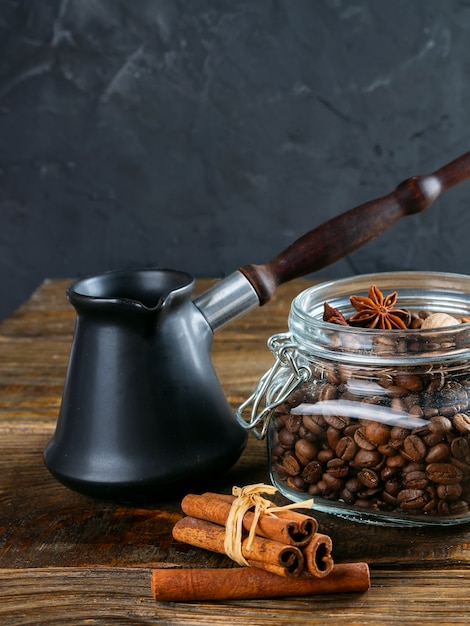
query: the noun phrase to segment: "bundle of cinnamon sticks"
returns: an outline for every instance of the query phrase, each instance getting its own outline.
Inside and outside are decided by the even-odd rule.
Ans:
[[[177,601],[246,598],[258,598],[367,590],[370,585],[369,569],[366,563],[335,565],[332,556],[332,541],[329,536],[318,532],[318,524],[316,518],[292,510],[293,505],[286,507],[275,507],[272,502],[260,499],[266,505],[259,510],[258,506],[245,509],[234,519],[234,510],[241,500],[240,497],[213,493],[205,493],[201,495],[190,494],[184,497],[180,506],[186,515],[176,523],[172,533],[175,540],[229,556],[239,564],[249,567],[218,569],[159,569],[153,571],[152,588],[155,599],[162,601]],[[236,550],[231,544],[230,535],[238,532]]]

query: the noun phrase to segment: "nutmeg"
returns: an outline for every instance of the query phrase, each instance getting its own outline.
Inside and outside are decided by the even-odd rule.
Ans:
[[[444,313],[433,313],[424,319],[420,328],[423,329],[427,329],[440,328],[449,326],[458,325],[459,321],[454,317],[448,314]]]

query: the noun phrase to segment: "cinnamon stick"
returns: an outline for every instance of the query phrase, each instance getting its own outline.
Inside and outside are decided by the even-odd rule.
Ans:
[[[308,544],[301,549],[304,556],[306,567],[311,576],[322,578],[329,575],[334,566],[334,563],[332,555],[332,540],[327,534],[316,533]]]
[[[336,564],[328,576],[321,578],[314,578],[305,573],[295,579],[283,578],[274,574],[250,567],[190,569],[155,569],[152,573],[152,592],[155,600],[163,602],[186,602],[211,600],[253,599],[338,593],[365,592],[370,588],[370,575],[367,563],[350,563],[346,564]]]
[[[309,543],[313,535],[317,532],[318,524],[315,518],[298,513],[292,510],[286,511],[276,511],[275,515],[261,514],[256,527],[256,534],[289,545],[303,546]],[[235,496],[212,493],[205,493],[201,495],[189,494],[184,497],[181,504],[182,511],[187,515],[225,526],[230,510],[232,502],[235,500]],[[250,531],[255,515],[249,510],[243,517],[243,526],[246,531]]]
[[[304,565],[304,558],[300,549],[296,546],[291,546],[265,538],[255,536],[250,547],[247,547],[247,537],[242,542],[242,554],[252,567],[261,568],[283,577],[296,577],[300,575]],[[225,528],[216,524],[195,518],[187,515],[174,525],[172,533],[175,540],[219,553],[225,554],[224,544],[225,534]]]
[[[269,532],[269,538],[294,545],[302,546],[308,543],[313,535],[318,531],[318,521],[312,516],[300,513],[292,509],[284,510],[277,509],[274,514],[274,518],[268,514],[263,516],[260,533],[262,536],[264,532]],[[222,494],[207,494],[212,496],[217,497],[231,504],[235,500],[235,496]],[[268,518],[272,520],[278,518],[277,522],[268,521]],[[258,522],[258,529],[260,526],[260,522]],[[277,525],[278,529],[274,530]]]

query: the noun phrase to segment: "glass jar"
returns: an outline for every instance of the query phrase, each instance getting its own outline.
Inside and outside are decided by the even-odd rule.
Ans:
[[[272,336],[267,343],[276,359],[274,365],[260,380],[255,392],[239,409],[237,416],[259,438],[267,437],[269,467],[272,483],[290,500],[298,502],[313,498],[313,508],[358,521],[388,525],[452,525],[470,521],[470,324],[459,320],[470,315],[470,276],[441,273],[397,272],[361,276],[319,284],[300,293],[292,302],[287,332]],[[324,302],[328,302],[347,318],[354,312],[349,300],[350,295],[366,295],[373,283],[384,293],[398,292],[397,308],[414,312],[423,311],[448,313],[458,318],[454,326],[427,329],[383,330],[343,326],[323,321]],[[248,422],[242,415],[250,405],[252,409]]]

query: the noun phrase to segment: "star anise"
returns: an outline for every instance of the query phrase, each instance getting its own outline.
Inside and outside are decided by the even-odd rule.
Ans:
[[[381,291],[375,285],[371,285],[368,293],[368,297],[360,296],[350,296],[350,302],[357,312],[349,318],[350,325],[390,330],[393,329],[406,329],[409,323],[410,315],[408,311],[394,308],[397,298],[397,293],[395,292],[384,297]]]
[[[348,326],[349,324],[339,310],[333,307],[326,301],[324,304],[324,309],[323,320],[327,322]]]

